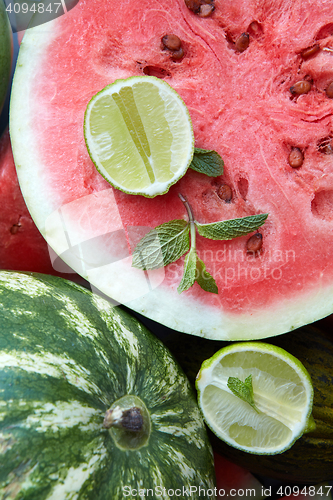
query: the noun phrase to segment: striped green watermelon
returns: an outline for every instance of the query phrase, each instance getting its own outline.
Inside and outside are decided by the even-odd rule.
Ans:
[[[199,498],[199,488],[209,491],[214,488],[213,456],[193,392],[186,377],[163,344],[127,313],[80,286],[57,277],[0,271],[0,498],[26,500],[111,500],[133,498],[169,499],[174,491],[192,491],[192,498]]]
[[[333,21],[331,0],[259,0],[254,2],[223,0],[125,0],[118,1],[82,0],[69,13],[51,22],[27,31],[22,43],[12,93],[10,126],[14,155],[23,194],[34,220],[50,245],[72,268],[109,297],[173,329],[205,337],[228,340],[262,338],[279,334],[326,316],[333,311],[333,99]],[[214,179],[189,169],[185,176],[164,195],[149,199],[114,190],[96,170],[88,154],[83,135],[84,112],[92,96],[117,79],[134,75],[153,75],[164,79],[181,95],[191,115],[197,147],[216,150],[225,161],[224,175]],[[214,241],[197,236],[198,254],[217,283],[219,294],[205,292],[196,284],[179,295],[177,290],[184,268],[183,258],[160,269],[145,272],[131,267],[133,248],[148,230],[170,220],[187,218],[187,211],[178,196],[179,192],[187,198],[197,221],[204,223],[261,213],[270,214],[260,231],[258,251],[247,251],[248,235],[228,241]],[[175,51],[163,42],[165,35],[176,35],[181,47]]]

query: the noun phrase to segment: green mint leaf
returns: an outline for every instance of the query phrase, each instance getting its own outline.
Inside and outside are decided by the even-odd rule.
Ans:
[[[233,394],[249,404],[253,407],[255,411],[259,413],[259,411],[254,402],[254,398],[252,380],[252,375],[249,375],[243,383],[239,378],[235,377],[229,377],[227,383],[228,388],[232,391]]]
[[[224,166],[223,160],[219,154],[213,150],[206,150],[198,148],[195,148],[193,158],[191,163],[190,168],[196,171],[204,174],[208,176],[215,177],[219,176],[223,174]]]
[[[196,281],[203,290],[209,292],[218,294],[218,288],[214,279],[206,270],[206,267],[204,263],[201,259],[197,258],[196,271]]]
[[[192,248],[186,256],[184,264],[184,273],[181,281],[177,289],[179,294],[188,289],[193,285],[196,279],[196,264],[197,258],[196,251]]]
[[[218,289],[215,281],[213,277],[206,271],[206,267],[203,261],[199,259],[195,251],[192,247],[190,251],[186,256],[184,264],[184,272],[183,277],[180,284],[177,289],[179,293],[189,289],[196,281],[201,288],[205,291],[218,294]]]
[[[144,270],[156,269],[167,265],[179,259],[185,252],[189,250],[189,223],[182,219],[180,220],[174,220],[161,224],[146,234],[139,242],[135,248],[133,253],[132,266]]]
[[[245,235],[254,231],[260,227],[264,223],[268,216],[268,214],[256,214],[258,215],[249,216],[241,218],[226,220],[208,224],[201,224],[195,221],[196,226],[199,233],[203,237],[215,240],[230,240],[237,237]]]

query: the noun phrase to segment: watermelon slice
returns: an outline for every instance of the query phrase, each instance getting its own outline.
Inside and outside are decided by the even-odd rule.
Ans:
[[[332,124],[333,102],[330,91],[333,74],[333,26],[332,5],[329,0],[303,0],[295,3],[285,0],[186,2],[182,0],[123,0],[119,3],[81,0],[69,13],[47,24],[28,30],[23,40],[13,86],[10,124],[14,155],[23,194],[32,216],[51,247],[74,269],[104,294],[142,314],[175,330],[216,339],[256,339],[280,334],[326,316],[333,311],[333,187]],[[96,170],[89,157],[83,137],[84,112],[91,97],[114,80],[142,74],[158,76],[168,82],[183,98],[191,115],[197,147],[216,150],[225,160],[224,175],[213,179],[191,169],[167,194],[150,199],[125,194],[112,188]],[[218,285],[219,294],[205,292],[196,284],[179,296],[177,289],[183,273],[183,258],[163,268],[146,272],[131,267],[131,253],[146,231],[167,221],[187,217],[186,209],[178,197],[179,193],[187,197],[197,222],[204,223],[267,212],[269,217],[260,230],[263,245],[259,251],[247,252],[248,235],[228,241],[214,241],[197,236],[197,252]],[[183,53],[177,56],[160,42],[169,33],[180,38]]]
[[[43,237],[32,219],[22,196],[16,173],[8,129],[3,134],[0,141],[0,204],[1,208],[0,215],[0,269],[26,271],[31,271],[62,276],[75,281],[82,281],[74,272],[52,253]]]

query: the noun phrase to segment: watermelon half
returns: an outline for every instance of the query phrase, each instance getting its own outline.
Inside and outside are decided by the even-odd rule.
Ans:
[[[81,0],[69,13],[53,21],[27,31],[21,46],[12,93],[10,127],[15,161],[23,195],[37,225],[51,247],[72,268],[107,296],[175,330],[216,339],[252,339],[277,335],[330,314],[333,310],[333,169],[332,124],[333,102],[327,91],[333,79],[333,4],[328,0],[260,0],[256,2],[216,0],[200,11],[211,14],[205,17],[195,12],[195,2],[180,0],[125,0],[117,1]],[[143,74],[158,76],[168,82],[183,98],[191,115],[197,147],[216,150],[225,160],[224,176],[212,178],[191,170],[164,195],[149,199],[114,190],[96,170],[88,155],[83,136],[84,111],[92,96],[114,80]],[[260,230],[263,245],[259,252],[247,253],[248,235],[229,241],[213,241],[197,236],[197,252],[218,284],[219,294],[205,292],[196,284],[180,296],[177,290],[183,271],[183,258],[165,268],[146,272],[131,267],[131,252],[146,231],[169,220],[187,218],[186,209],[178,197],[179,193],[187,197],[197,221],[204,223],[261,213],[270,214]],[[184,54],[179,59],[160,43],[165,34],[175,34],[181,41]],[[304,158],[300,167],[290,166],[289,155],[294,150]],[[223,197],[223,184],[231,188],[232,200]],[[310,90],[304,94],[295,93],[303,81]]]

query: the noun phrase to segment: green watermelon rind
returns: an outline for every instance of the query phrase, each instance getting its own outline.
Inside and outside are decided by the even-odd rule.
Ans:
[[[124,498],[124,488],[174,488],[177,484],[188,488],[192,485],[208,489],[214,487],[213,456],[194,393],[186,377],[168,350],[142,325],[122,309],[113,307],[108,301],[73,283],[57,277],[0,271],[1,320],[0,343],[0,406],[1,414],[0,497],[19,492],[22,499],[69,498],[103,500]],[[135,451],[122,451],[116,447],[108,431],[102,427],[104,414],[113,402],[128,393],[140,397],[150,412],[152,428],[148,444]],[[159,496],[156,492],[154,498],[169,498],[165,492]]]
[[[13,48],[12,33],[10,23],[7,15],[6,8],[6,4],[2,2],[0,5],[0,113],[1,113],[6,96],[10,80],[11,65],[12,59]]]

